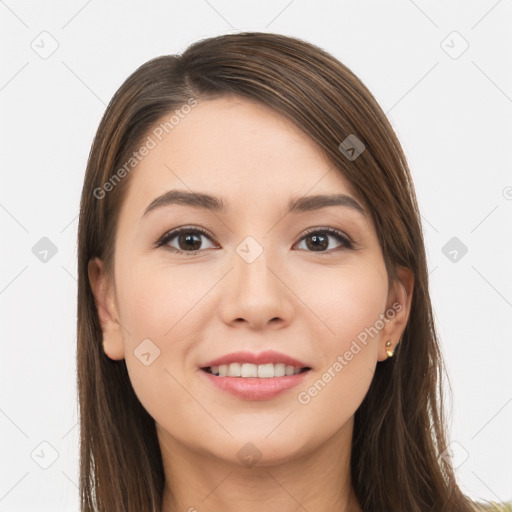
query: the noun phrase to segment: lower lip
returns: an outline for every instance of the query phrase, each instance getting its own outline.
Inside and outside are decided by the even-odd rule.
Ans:
[[[247,400],[269,400],[298,385],[310,374],[311,370],[306,371],[295,375],[281,377],[265,378],[243,377],[219,377],[204,371],[200,369],[200,373],[204,374],[209,380],[214,385],[219,389],[229,393],[239,398]]]

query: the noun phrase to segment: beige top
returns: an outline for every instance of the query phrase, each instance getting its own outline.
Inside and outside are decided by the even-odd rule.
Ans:
[[[493,501],[484,504],[480,503],[474,505],[478,508],[475,508],[475,512],[512,512],[512,502],[502,503],[498,503]]]

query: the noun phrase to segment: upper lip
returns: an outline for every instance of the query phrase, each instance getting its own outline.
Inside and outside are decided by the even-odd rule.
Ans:
[[[272,350],[268,350],[257,354],[245,351],[241,351],[235,352],[216,358],[201,365],[201,368],[231,364],[232,363],[246,363],[258,365],[268,364],[270,363],[277,364],[281,363],[289,366],[293,366],[297,368],[310,368],[307,364],[295,358]]]

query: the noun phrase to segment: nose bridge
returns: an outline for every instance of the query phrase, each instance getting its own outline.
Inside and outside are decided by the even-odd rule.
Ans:
[[[277,290],[273,290],[275,277],[270,269],[272,248],[265,247],[252,236],[247,236],[236,248],[236,252],[233,263],[235,267],[235,288],[240,298],[244,294],[248,295],[244,300],[259,300],[264,299],[269,300],[268,295],[280,292]]]
[[[290,292],[283,283],[284,277],[279,278],[274,267],[283,268],[278,263],[271,248],[265,247],[252,236],[247,236],[236,248],[233,257],[233,270],[230,274],[227,284],[228,288],[224,293],[222,312],[225,322],[229,323],[243,319],[253,326],[262,326],[275,318],[288,322],[292,311],[292,305],[290,301]]]

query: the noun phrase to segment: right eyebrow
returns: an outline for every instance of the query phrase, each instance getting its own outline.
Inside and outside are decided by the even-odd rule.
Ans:
[[[221,198],[217,198],[208,194],[197,192],[190,192],[178,190],[170,190],[152,201],[144,211],[143,217],[153,210],[172,204],[178,204],[187,205],[196,208],[201,208],[213,211],[226,212],[227,209]]]

